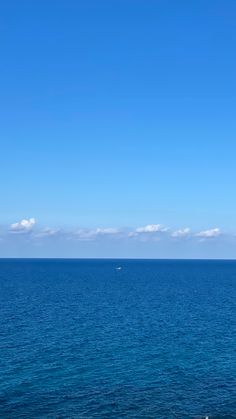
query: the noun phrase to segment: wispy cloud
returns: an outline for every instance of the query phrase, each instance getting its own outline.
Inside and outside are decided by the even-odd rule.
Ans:
[[[150,224],[143,227],[139,227],[134,231],[137,233],[149,233],[166,232],[168,230],[167,228],[160,224]]]
[[[218,228],[215,228],[211,229],[199,232],[194,235],[197,237],[206,239],[209,238],[213,238],[217,237],[221,235],[221,230]]]
[[[171,233],[171,236],[174,238],[183,238],[189,236],[191,232],[190,228],[182,228],[184,229],[180,229],[175,231]]]
[[[62,231],[59,229],[46,228],[41,231],[37,232],[34,236],[39,238],[44,237],[51,237],[56,235],[60,233]]]
[[[99,236],[111,236],[118,235],[120,232],[120,230],[116,228],[97,228],[95,229],[80,229],[75,232],[74,235],[78,238],[82,240],[92,240]]]
[[[23,233],[30,232],[36,223],[36,222],[35,218],[32,218],[28,219],[22,219],[21,221],[11,224],[10,229],[11,232],[16,233]]]
[[[153,239],[154,237],[157,238],[158,233],[163,233],[168,232],[168,228],[160,224],[148,224],[148,225],[136,228],[134,231],[129,232],[128,237],[139,237],[146,240],[148,237]]]
[[[95,230],[95,234],[98,235],[108,235],[106,234],[111,235],[118,234],[120,232],[119,229],[113,228],[98,228]]]

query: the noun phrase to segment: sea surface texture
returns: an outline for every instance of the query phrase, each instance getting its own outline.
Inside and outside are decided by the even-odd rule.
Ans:
[[[206,417],[223,419],[236,418],[236,262],[229,261],[73,260],[0,260],[0,417],[5,419],[22,418],[155,418],[193,418]]]

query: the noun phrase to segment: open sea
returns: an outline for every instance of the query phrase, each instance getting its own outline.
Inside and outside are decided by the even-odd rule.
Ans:
[[[119,260],[33,260],[1,259],[0,264],[0,418],[8,419],[21,418],[102,418],[168,418],[183,418],[190,419],[205,417],[223,419],[236,418],[236,261]]]

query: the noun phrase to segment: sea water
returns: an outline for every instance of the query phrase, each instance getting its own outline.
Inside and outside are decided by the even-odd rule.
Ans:
[[[225,419],[236,418],[236,261],[114,260],[0,260],[0,418],[9,418],[191,418],[204,417]]]

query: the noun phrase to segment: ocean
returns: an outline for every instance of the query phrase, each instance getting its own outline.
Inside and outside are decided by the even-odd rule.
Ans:
[[[24,418],[112,418],[183,418],[190,419],[205,417],[223,419],[236,418],[236,261],[136,260],[113,260],[1,259],[0,264],[0,417],[5,419]]]

